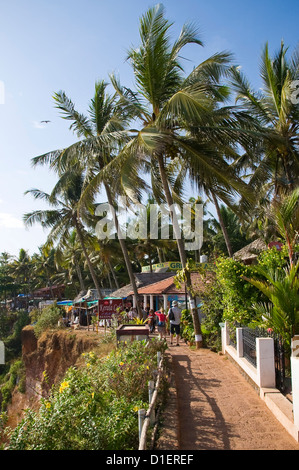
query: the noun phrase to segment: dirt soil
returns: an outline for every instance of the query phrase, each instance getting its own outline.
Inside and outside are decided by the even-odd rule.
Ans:
[[[24,411],[29,407],[35,410],[39,409],[41,396],[47,397],[53,384],[59,382],[69,367],[75,365],[77,361],[81,361],[81,353],[96,349],[99,343],[99,338],[105,334],[103,330],[97,332],[85,327],[75,330],[71,329],[57,330],[53,332],[46,332],[37,341],[32,326],[26,326],[22,331],[22,356],[26,371],[26,393],[21,393],[16,389],[13,394],[11,402],[7,407],[8,419],[7,426],[13,428],[20,422],[24,415]]]
[[[172,368],[172,384],[169,396],[168,404],[163,416],[164,426],[156,448],[164,450],[299,450],[299,445],[274,416],[259,396],[257,392],[236,367],[227,357],[213,352],[207,349],[191,350],[185,343],[181,342],[179,347],[169,345],[167,352]]]

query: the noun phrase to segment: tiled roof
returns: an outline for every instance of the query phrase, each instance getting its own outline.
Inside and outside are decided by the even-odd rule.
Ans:
[[[173,277],[173,273],[170,272],[166,273],[156,273],[135,273],[134,275],[137,284],[137,288],[141,288],[150,284],[155,283],[164,279],[171,278]],[[133,294],[132,284],[128,284],[113,292],[111,296],[124,298],[129,296]]]
[[[171,294],[180,294],[185,293],[185,285],[182,283],[180,287],[176,287],[174,280],[174,274],[171,277],[151,284],[137,289],[140,295],[150,294],[154,295]],[[211,275],[207,275],[207,277],[203,277],[200,273],[191,273],[191,280],[195,291],[199,292],[204,290],[206,285],[207,284],[211,283]],[[127,295],[133,295],[133,291],[132,291]]]

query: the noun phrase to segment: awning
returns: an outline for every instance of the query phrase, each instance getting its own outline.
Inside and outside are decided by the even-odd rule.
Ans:
[[[71,306],[73,305],[73,301],[69,300],[64,300],[66,301],[59,301],[58,300],[57,305],[67,306]]]

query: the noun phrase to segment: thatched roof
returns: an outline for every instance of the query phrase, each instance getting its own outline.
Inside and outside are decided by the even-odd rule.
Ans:
[[[251,261],[256,259],[259,254],[263,251],[267,249],[267,244],[261,239],[257,239],[251,243],[235,253],[234,252],[233,258],[237,260],[244,261]]]
[[[99,299],[98,291],[95,289],[89,289],[86,291],[81,291],[78,296],[73,300],[74,304],[76,303],[80,303],[84,301],[93,301]]]

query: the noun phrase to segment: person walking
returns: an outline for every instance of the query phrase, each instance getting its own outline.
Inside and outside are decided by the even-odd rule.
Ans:
[[[149,310],[148,319],[148,323],[150,331],[150,333],[154,333],[155,329],[155,317],[154,310],[152,309]]]
[[[182,315],[181,309],[178,307],[178,303],[177,301],[173,301],[172,303],[172,307],[169,309],[167,317],[169,319],[170,325],[170,342],[171,346],[173,343],[173,339],[174,333],[176,336],[176,345],[179,346],[180,330],[181,315]]]
[[[157,326],[160,340],[162,340],[164,336],[165,340],[166,340],[166,323],[167,317],[164,311],[163,307],[162,306],[160,310],[155,312],[155,314],[158,318],[158,322]]]

